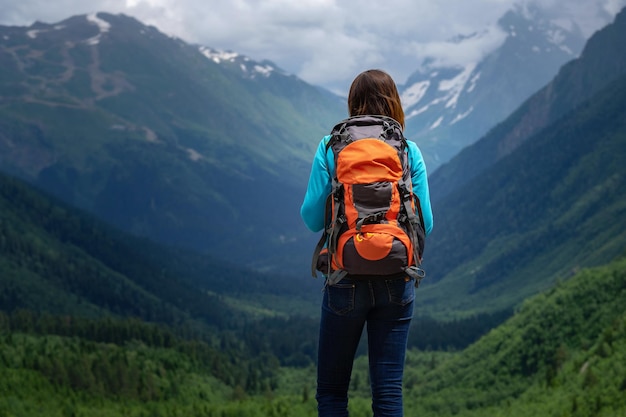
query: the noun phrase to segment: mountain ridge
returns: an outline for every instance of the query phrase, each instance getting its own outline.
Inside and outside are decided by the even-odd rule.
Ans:
[[[241,262],[241,240],[247,240],[245,263],[261,268],[276,268],[285,263],[276,256],[294,245],[309,245],[308,234],[297,212],[314,149],[321,136],[345,112],[344,100],[276,69],[268,72],[269,63],[255,63],[240,56],[218,64],[207,48],[167,36],[129,16],[99,13],[72,17],[54,25],[39,24],[28,28],[0,27],[0,54],[3,60],[0,95],[0,169],[24,179],[132,233],[159,241],[212,252],[232,262]],[[259,65],[259,76],[250,77],[250,70],[243,72],[237,60],[245,60],[253,71]],[[307,136],[294,138],[293,132],[306,132]]]
[[[510,153],[525,140],[562,116],[603,88],[608,83],[626,71],[626,59],[623,54],[620,38],[626,24],[626,9],[622,9],[616,16],[614,22],[592,35],[585,46],[579,58],[564,65],[550,82],[531,96],[506,119],[494,127],[476,143],[464,149],[449,162],[435,171],[429,178],[433,191],[432,195],[434,200],[442,198],[453,190],[458,188],[505,155]]]

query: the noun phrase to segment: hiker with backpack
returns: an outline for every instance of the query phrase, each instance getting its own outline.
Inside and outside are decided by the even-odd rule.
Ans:
[[[358,75],[351,85],[348,98],[349,118],[339,123],[321,140],[314,158],[308,186],[301,209],[301,215],[307,227],[314,232],[323,231],[312,261],[312,274],[322,273],[325,278],[319,337],[317,387],[318,416],[348,416],[348,392],[355,353],[365,326],[367,326],[368,350],[373,412],[375,417],[403,415],[402,380],[409,327],[413,313],[415,289],[424,275],[421,264],[425,238],[431,231],[433,222],[424,160],[416,144],[406,140],[403,134],[404,114],[396,85],[388,74],[379,70],[368,70]]]

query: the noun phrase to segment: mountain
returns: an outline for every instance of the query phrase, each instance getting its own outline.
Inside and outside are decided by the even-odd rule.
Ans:
[[[608,85],[612,81],[626,73],[626,58],[623,39],[626,25],[626,13],[623,8],[616,16],[614,22],[596,33],[588,40],[580,57],[564,65],[552,80],[532,95],[507,118],[497,125],[472,146],[465,148],[448,163],[436,170],[428,179],[433,191],[432,196],[434,200],[440,199],[455,190],[464,187],[466,183],[491,166],[514,151],[519,145],[549,125],[555,122]]]
[[[229,279],[242,294],[262,294],[253,309],[282,295],[293,296],[293,309],[318,282],[307,277],[306,270],[315,236],[304,229],[298,213],[313,149],[344,104],[333,95],[285,74],[269,63],[255,63],[246,58],[173,39],[126,16],[102,14],[73,17],[57,25],[36,24],[28,28],[1,28],[0,168],[31,183],[133,235],[205,253],[199,256],[163,253],[150,259],[170,259],[176,266],[176,276],[191,277],[193,287],[222,294],[218,285]],[[458,160],[484,146],[484,160],[457,166],[457,157],[430,176],[436,227],[426,246],[425,265],[428,275],[420,291],[419,315],[451,318],[508,311],[526,297],[569,276],[574,268],[606,262],[624,246],[621,207],[623,132],[623,65],[624,11],[613,24],[592,36],[579,59],[569,62],[546,89],[539,92],[490,133],[460,154]],[[249,266],[266,273],[246,281]],[[149,270],[172,269],[159,262]],[[512,126],[513,136],[496,136]],[[510,141],[530,131],[526,141]]]
[[[626,38],[626,8],[616,18],[615,22],[595,34],[589,41],[581,57],[564,67],[557,77],[499,126],[448,164],[454,171],[456,184],[446,194],[436,187],[441,183],[434,181],[430,184],[439,195],[433,202],[436,226],[426,247],[425,264],[431,276],[423,288],[420,300],[425,310],[442,314],[458,310],[481,311],[515,305],[527,297],[571,276],[578,268],[607,263],[626,248],[626,196],[623,191],[626,186],[626,54],[620,46]],[[467,155],[475,157],[473,162],[480,167],[468,164]]]
[[[284,72],[270,62],[256,62],[241,56],[183,42],[127,16],[101,13],[73,17],[55,24],[36,23],[29,27],[0,27],[0,169],[25,180],[133,234],[161,242],[205,251],[234,263],[279,269],[293,257],[285,255],[305,239],[312,239],[299,218],[299,210],[314,149],[327,128],[346,114],[343,100]],[[301,245],[308,253],[310,244],[308,240]]]
[[[586,40],[575,23],[568,29],[554,22],[540,9],[534,6],[517,6],[497,21],[497,28],[450,41],[451,48],[484,43],[490,38],[504,38],[500,46],[483,58],[462,66],[447,66],[431,60],[425,63],[422,68],[410,76],[400,90],[407,117],[406,124],[407,136],[419,144],[430,172],[448,161],[462,149],[478,140],[491,128],[504,119],[525,100],[551,80],[562,65],[578,56]]]

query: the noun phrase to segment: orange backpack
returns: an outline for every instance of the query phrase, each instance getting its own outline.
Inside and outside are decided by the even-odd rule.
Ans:
[[[336,168],[332,174],[332,191],[327,200],[326,213],[326,226],[313,255],[312,270],[313,277],[319,271],[326,275],[330,286],[349,274],[371,276],[405,273],[416,280],[416,286],[425,274],[420,267],[424,245],[424,225],[419,200],[412,192],[411,173],[408,163],[408,145],[398,122],[387,116],[356,116],[344,120],[334,127],[326,149],[332,149]]]

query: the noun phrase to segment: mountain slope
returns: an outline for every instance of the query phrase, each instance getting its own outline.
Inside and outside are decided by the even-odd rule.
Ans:
[[[289,279],[278,276],[271,280],[266,276],[201,255],[163,247],[118,231],[87,215],[46,196],[18,180],[0,174],[0,305],[2,310],[9,312],[21,309],[80,317],[101,317],[105,316],[132,317],[173,326],[198,325],[206,330],[212,328],[228,328],[255,311],[276,315],[290,313],[296,305],[301,315],[313,311],[314,302],[303,297],[307,295],[295,290]],[[238,305],[230,305],[227,297],[237,297]]]
[[[444,361],[429,372],[416,374],[407,369],[407,378],[414,382],[407,389],[407,408],[412,415],[465,416],[496,416],[505,415],[513,417],[547,415],[589,416],[594,415],[623,415],[626,411],[626,367],[626,309],[623,302],[626,296],[626,258],[622,257],[608,265],[580,272],[569,281],[525,302],[515,316],[452,359]]]
[[[623,76],[591,99],[523,143],[514,151],[456,191],[436,203],[437,228],[433,233],[425,256],[431,278],[421,294],[421,302],[442,311],[486,309],[515,305],[534,293],[547,288],[558,279],[564,279],[579,267],[604,264],[626,248],[626,197],[622,190],[626,189],[626,76]]]
[[[626,35],[626,8],[615,16],[614,22],[596,33],[590,38],[579,58],[564,65],[553,80],[527,100],[510,116],[492,129],[482,138],[473,145],[464,149],[448,163],[436,170],[429,178],[433,200],[437,200],[462,187],[469,181],[507,155],[511,153],[526,140],[563,116],[604,88],[612,81],[626,73],[626,55],[624,51],[624,39]]]
[[[291,248],[306,231],[297,214],[311,158],[317,141],[345,111],[342,100],[285,73],[269,63],[257,63],[240,56],[225,54],[165,36],[157,30],[126,16],[101,13],[74,17],[54,25],[37,23],[28,28],[0,27],[0,170],[17,175],[125,230],[159,241],[208,251],[234,262],[260,265],[278,263],[277,253]]]
[[[517,6],[499,19],[497,28],[459,39],[453,47],[465,44],[479,44],[490,38],[505,38],[498,48],[477,62],[472,62],[463,67],[446,67],[436,63],[428,63],[425,69],[414,73],[400,89],[407,116],[407,135],[419,144],[430,172],[449,160],[463,148],[473,143],[506,117],[535,92],[552,79],[562,65],[579,55],[584,43],[584,38],[577,26],[573,24],[573,29],[566,29],[550,21],[540,8],[532,6]]]

